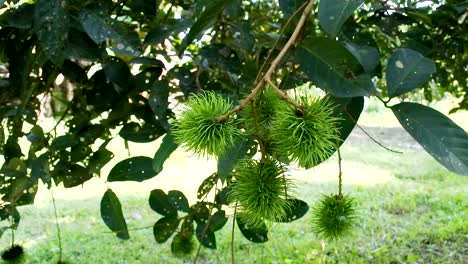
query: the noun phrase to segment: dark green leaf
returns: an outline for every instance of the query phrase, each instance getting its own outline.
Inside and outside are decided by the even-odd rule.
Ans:
[[[308,212],[309,208],[308,204],[305,202],[301,200],[297,199],[289,199],[290,203],[291,203],[290,207],[287,208],[286,213],[286,217],[280,221],[278,222],[283,222],[285,223],[294,221],[302,217]]]
[[[157,123],[150,124],[146,123],[142,126],[134,122],[130,122],[125,125],[118,134],[124,139],[133,142],[142,143],[146,143],[154,141],[162,135],[166,133],[165,129]]]
[[[218,158],[217,169],[219,178],[226,179],[230,175],[236,164],[239,161],[246,157],[248,151],[252,145],[252,141],[244,138],[239,140],[236,144],[234,144],[232,148],[228,150],[222,155]]]
[[[305,2],[308,2],[305,0],[278,0],[279,5],[285,17],[288,18],[292,16],[299,8],[303,7]],[[300,15],[301,13],[299,12],[298,11],[296,15]]]
[[[89,174],[93,174],[95,173],[100,174],[100,172],[101,168],[109,162],[114,156],[114,154],[110,151],[105,148],[106,147],[101,147],[92,155],[89,161],[88,166]]]
[[[196,236],[201,245],[202,245],[207,248],[214,249],[216,249],[216,238],[214,232],[209,231],[205,224],[197,224],[196,232]]]
[[[219,178],[217,173],[213,173],[213,174],[205,179],[200,185],[197,192],[197,198],[200,199],[201,199],[209,193],[211,189],[215,186]]]
[[[340,31],[341,27],[345,22],[353,13],[360,5],[364,3],[364,0],[321,0],[319,3],[319,9],[318,14],[319,22],[324,31],[328,33],[332,38],[336,37]]]
[[[39,126],[34,126],[31,130],[26,136],[29,142],[30,141],[32,143],[36,143],[43,142],[45,139],[44,133],[42,128]]]
[[[104,64],[103,68],[106,75],[107,80],[111,81],[115,89],[119,94],[123,94],[128,93],[131,88],[130,80],[131,76],[130,70],[128,65],[122,60],[116,58],[112,58],[109,62]]]
[[[380,62],[379,51],[375,48],[370,46],[364,45],[360,45],[350,42],[345,42],[345,44],[346,48],[350,51],[363,67],[366,73],[372,73],[379,64]]]
[[[69,134],[62,136],[60,136],[54,139],[51,144],[50,147],[51,150],[64,150],[68,148],[72,147],[78,144],[79,144],[79,140],[76,139],[73,135]]]
[[[332,96],[329,97],[335,107],[334,112],[334,116],[340,118],[338,126],[339,128],[340,141],[339,146],[343,143],[352,131],[356,124],[363,110],[364,104],[364,97],[341,98]]]
[[[178,225],[179,225],[180,219],[175,216],[167,216],[158,220],[155,224],[153,228],[153,231],[154,237],[157,243],[162,243],[166,242],[177,229]]]
[[[111,230],[121,239],[125,239],[125,240],[130,238],[128,231],[126,222],[122,211],[121,204],[118,198],[112,190],[108,189],[105,193],[101,201],[100,208],[101,216],[104,222],[109,228]]]
[[[168,196],[163,191],[159,189],[156,189],[151,191],[149,199],[149,204],[152,209],[156,212],[164,216],[173,217],[177,217],[177,207],[170,203],[169,200]]]
[[[152,85],[151,92],[148,102],[153,112],[158,118],[161,122],[166,122],[167,116],[166,118],[167,109],[169,104],[168,100],[169,94],[169,84],[167,80],[163,80],[156,82]]]
[[[8,18],[8,25],[12,26],[12,27],[24,29],[28,29],[32,27],[34,14],[35,10],[35,5],[29,4],[22,4],[16,9],[11,12]]]
[[[168,201],[171,206],[176,208],[180,211],[185,212],[189,212],[189,204],[187,199],[183,193],[177,190],[172,190],[168,192]]]
[[[263,223],[259,226],[254,227],[250,227],[246,226],[240,217],[236,217],[237,224],[241,232],[245,238],[252,242],[257,243],[263,243],[267,241],[268,241],[268,230],[266,224]]]
[[[42,48],[45,52],[48,58],[57,65],[62,65],[64,60],[64,54],[65,42],[68,38],[69,18],[67,11],[65,9],[67,2],[62,0],[37,0],[34,16],[34,30],[38,38]],[[60,21],[57,23],[53,22]]]
[[[468,175],[468,135],[464,130],[443,114],[429,107],[414,103],[410,103],[404,102],[391,107],[393,112],[406,131],[430,154],[441,164],[451,171],[461,175]]]
[[[213,214],[210,221],[208,229],[211,232],[215,232],[223,228],[227,222],[228,220],[229,219],[225,216],[225,212],[222,210],[220,210]]]
[[[415,51],[410,49],[397,49],[390,57],[388,61],[386,76],[388,92],[389,96],[392,97],[398,96],[410,91],[420,86],[430,80],[431,76],[436,71],[434,62]]]
[[[141,182],[150,179],[158,174],[153,170],[152,164],[153,160],[151,158],[143,156],[137,156],[122,161],[115,165],[111,170],[108,176],[108,181],[136,181]]]
[[[174,139],[171,133],[167,133],[165,137],[163,139],[161,144],[159,148],[155,154],[153,159],[152,162],[152,167],[156,174],[160,173],[162,171],[164,163],[166,160],[171,154],[173,152],[177,149],[178,145],[174,142]]]
[[[92,178],[92,174],[91,173],[90,174],[88,169],[87,169],[82,166],[75,164],[73,164],[69,169],[68,175],[63,176],[62,178],[62,182],[63,182],[65,188],[70,188],[75,187],[82,184]]]
[[[369,75],[365,73],[357,60],[347,49],[340,45],[337,41],[320,37],[306,40],[296,51],[296,60],[301,66],[306,75],[312,80],[314,84],[335,96],[342,97],[368,96],[375,92],[375,88]]]
[[[119,54],[131,56],[139,56],[141,52],[140,49],[140,42],[138,34],[132,30],[128,29],[112,20],[105,18],[89,10],[82,10],[79,15],[79,19],[84,29],[91,39],[93,39],[96,44],[99,44],[109,39],[113,41],[113,50]]]
[[[27,173],[27,167],[24,161],[24,160],[15,157],[11,159],[7,162],[3,163],[3,165],[0,171],[0,173],[4,175],[6,177],[12,178],[16,178],[25,177]],[[5,178],[1,178],[0,180],[5,180]]]
[[[188,46],[206,30],[210,24],[212,24],[219,14],[220,15],[223,11],[224,7],[229,3],[229,1],[221,0],[212,0],[206,8],[204,12],[199,16],[195,22],[190,28],[189,32],[184,39],[179,50],[179,54],[183,54],[183,53]]]
[[[149,31],[144,41],[145,46],[146,45],[156,45],[160,43],[168,38],[173,34],[177,34],[189,28],[193,21],[185,19],[180,19],[173,25],[158,25],[153,29]]]
[[[41,179],[43,183],[49,185],[50,187],[51,181],[51,177],[49,169],[48,154],[49,153],[45,153],[40,156],[36,158],[32,159],[31,166],[31,177],[37,179]]]

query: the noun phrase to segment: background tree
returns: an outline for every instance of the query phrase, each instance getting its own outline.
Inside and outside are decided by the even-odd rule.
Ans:
[[[460,103],[453,111],[465,111],[468,107],[466,66],[468,61],[466,49],[468,14],[466,1],[406,1],[322,0],[318,2],[301,0],[257,1],[126,0],[114,1],[38,0],[34,1],[1,1],[0,22],[0,115],[2,126],[0,130],[1,178],[0,192],[3,196],[0,219],[12,222],[7,228],[15,229],[21,220],[16,207],[33,203],[39,180],[49,186],[61,184],[67,188],[77,186],[100,174],[100,169],[113,158],[113,153],[106,147],[117,135],[127,141],[144,143],[153,141],[166,134],[154,157],[131,157],[118,163],[107,176],[108,181],[145,181],[161,172],[164,162],[179,145],[173,135],[168,133],[178,117],[177,106],[201,91],[213,91],[241,107],[232,109],[238,112],[269,84],[287,102],[292,90],[301,85],[315,86],[323,90],[334,106],[334,117],[339,119],[339,145],[343,142],[356,124],[363,107],[364,96],[375,96],[391,109],[402,125],[437,161],[456,174],[468,175],[468,140],[466,132],[442,114],[426,106],[408,101],[421,93],[427,101],[440,99],[446,92],[459,99]],[[239,161],[257,152],[257,146],[265,146],[264,137],[257,135],[252,137],[241,137],[234,148],[218,154],[218,172],[207,178],[199,188],[197,204],[189,205],[184,195],[176,190],[166,193],[157,189],[150,193],[149,206],[163,216],[154,226],[156,242],[165,242],[174,234],[171,247],[175,253],[190,251],[184,246],[194,235],[202,245],[209,248],[216,248],[215,232],[223,227],[227,220],[225,209],[229,203],[227,195],[231,186],[231,172]],[[130,237],[117,196],[110,189],[103,195],[101,211],[104,222],[123,240]],[[255,242],[265,242],[268,238],[266,225],[252,229],[239,220],[237,224],[248,240]],[[299,200],[292,200],[284,222],[296,219],[307,213],[308,205]],[[38,118],[50,114],[56,122],[50,127],[38,124]],[[206,196],[211,191],[216,192],[215,201],[207,201]],[[331,156],[331,152],[317,160],[314,165]],[[30,143],[19,145],[24,138]]]

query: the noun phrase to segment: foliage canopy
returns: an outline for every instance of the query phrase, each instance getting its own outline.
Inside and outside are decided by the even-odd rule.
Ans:
[[[466,132],[444,115],[422,104],[406,101],[420,94],[429,102],[449,93],[461,102],[453,111],[468,110],[467,77],[468,6],[465,1],[406,1],[322,0],[318,2],[301,0],[256,1],[226,0],[122,0],[116,1],[38,0],[34,1],[0,1],[0,155],[0,190],[1,196],[0,219],[11,222],[6,228],[16,229],[20,221],[17,206],[32,204],[40,181],[50,187],[61,184],[66,188],[78,186],[99,175],[101,170],[114,156],[107,146],[117,135],[127,141],[146,143],[165,136],[154,157],[137,156],[121,161],[106,176],[108,181],[146,181],[161,172],[164,162],[178,146],[183,135],[170,133],[179,116],[178,106],[196,95],[200,107],[203,91],[216,92],[210,100],[217,113],[210,120],[229,125],[232,136],[228,141],[232,147],[211,145],[206,152],[217,155],[218,171],[204,181],[197,192],[199,201],[191,205],[180,191],[153,190],[149,196],[149,206],[163,217],[154,224],[155,239],[159,244],[171,239],[174,253],[190,252],[193,235],[206,248],[216,248],[215,232],[225,226],[232,185],[232,172],[238,162],[259,152],[266,154],[271,146],[268,125],[279,126],[285,122],[270,120],[272,109],[280,109],[285,101],[294,105],[290,109],[300,120],[304,115],[288,94],[298,86],[317,87],[325,91],[327,104],[333,105],[325,115],[336,124],[336,131],[326,137],[338,142],[306,164],[306,168],[328,159],[345,140],[355,125],[363,108],[364,96],[375,96],[391,109],[402,125],[438,162],[455,173],[468,176],[468,138]],[[118,198],[110,188],[102,197],[101,211],[104,222],[122,240],[130,237]],[[255,217],[256,227],[251,227],[243,218],[238,218],[237,225],[248,240],[258,243],[268,241],[268,226]],[[309,206],[296,198],[283,198],[287,205],[279,222],[287,222],[303,217]],[[229,114],[237,113],[240,120],[248,120],[244,113],[264,108],[259,126],[238,124],[223,113],[229,111],[231,101],[235,107]],[[254,95],[261,94],[270,98],[266,84],[275,88],[279,101],[263,101]],[[37,122],[45,116],[52,116],[56,122],[52,128]],[[191,116],[175,127],[199,125]],[[275,159],[288,164],[288,158],[277,154]],[[203,134],[190,143],[195,146],[204,138]],[[214,201],[207,201],[209,191],[215,193]],[[286,131],[277,131],[272,134],[287,137]],[[251,131],[240,138],[238,130]],[[18,142],[28,140],[27,146]],[[295,156],[307,155],[302,151]]]

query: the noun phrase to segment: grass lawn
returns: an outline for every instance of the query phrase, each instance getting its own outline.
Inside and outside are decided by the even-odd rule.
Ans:
[[[371,143],[352,144],[347,142],[342,148],[344,190],[354,195],[359,204],[359,220],[353,234],[338,242],[329,243],[317,239],[311,231],[312,227],[310,214],[290,224],[277,224],[272,227],[268,242],[264,244],[251,244],[236,229],[234,242],[236,263],[468,263],[468,178],[450,173],[421,149],[405,149],[403,154],[391,153]],[[203,179],[217,169],[214,160],[197,159],[177,150],[168,160],[162,173],[154,178],[143,183],[105,183],[105,177],[112,165],[106,167],[103,171],[103,179],[96,178],[84,184],[83,188],[64,189],[59,187],[52,189],[56,200],[62,239],[63,259],[69,263],[191,263],[195,255],[185,258],[174,258],[170,252],[170,243],[160,245],[155,242],[152,232],[152,226],[159,216],[150,209],[147,200],[152,189],[178,189],[184,191],[190,200],[194,201],[196,189]],[[16,242],[24,246],[26,254],[20,263],[56,263],[58,259],[58,241],[50,192],[42,187],[37,195],[35,205],[20,207],[21,223],[15,234]],[[333,158],[311,170],[293,170],[292,174],[297,184],[296,196],[312,205],[322,193],[336,192],[337,160]],[[120,198],[130,231],[131,239],[127,241],[118,240],[107,228],[101,220],[99,206],[101,197],[107,188],[112,188]],[[231,221],[217,235],[217,250],[201,249],[198,263],[231,263],[230,247]],[[131,148],[131,154],[152,156],[157,148],[158,142],[142,145],[134,144]],[[10,232],[6,232],[0,239],[0,248],[5,249],[11,242]],[[126,152],[116,156],[116,161],[125,158]],[[116,141],[114,148],[119,149],[121,142]],[[363,117],[369,120],[375,117]]]

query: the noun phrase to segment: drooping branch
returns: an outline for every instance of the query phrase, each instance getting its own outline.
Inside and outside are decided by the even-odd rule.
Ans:
[[[289,39],[272,62],[269,67],[267,71],[248,96],[241,101],[238,105],[225,114],[217,117],[216,120],[219,122],[223,122],[227,120],[229,116],[241,110],[264,88],[265,84],[272,84],[271,77],[275,71],[278,65],[286,54],[289,49],[295,44],[297,39],[300,34],[303,27],[310,13],[315,2],[315,0],[310,0],[307,4],[297,25],[296,26],[294,31]],[[278,89],[274,89],[277,93],[280,91],[279,95],[283,98],[288,98],[286,94]],[[287,101],[290,102],[290,100]]]

